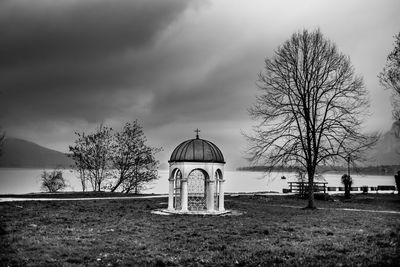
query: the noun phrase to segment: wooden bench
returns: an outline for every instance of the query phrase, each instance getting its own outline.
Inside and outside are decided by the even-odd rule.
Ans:
[[[307,193],[308,195],[309,183],[307,182],[288,182],[290,190],[290,192],[296,193],[302,196],[305,196]],[[326,182],[314,182],[313,189],[314,192],[321,192],[326,193],[327,189],[326,184],[328,183]]]

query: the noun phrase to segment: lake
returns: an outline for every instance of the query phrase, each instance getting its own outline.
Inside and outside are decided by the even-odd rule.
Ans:
[[[283,188],[288,188],[288,181],[296,181],[294,173],[275,172],[268,174],[261,172],[229,171],[225,171],[224,180],[225,178],[225,192],[232,192],[230,193],[241,192],[274,191],[281,193]],[[43,170],[39,169],[0,168],[0,194],[19,194],[36,192],[40,192],[40,176]],[[395,185],[394,176],[372,175],[358,175],[354,174],[352,177],[354,182],[352,186],[357,187],[363,186]],[[168,170],[159,170],[160,179],[150,185],[143,193],[152,193],[161,194],[168,193]],[[75,172],[70,170],[63,170],[63,175],[66,179],[68,187],[65,191],[81,191],[81,186]],[[328,183],[328,186],[341,186],[341,174],[324,174],[323,176]],[[280,178],[283,176],[288,178],[285,180]]]

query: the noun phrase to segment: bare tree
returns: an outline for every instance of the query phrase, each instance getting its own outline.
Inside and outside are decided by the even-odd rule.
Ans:
[[[261,122],[254,129],[254,134],[246,136],[250,145],[249,152],[253,163],[271,166],[282,165],[299,167],[304,169],[308,176],[309,187],[307,208],[315,208],[313,187],[316,168],[319,164],[328,164],[340,161],[351,154],[353,159],[357,158],[365,150],[377,141],[376,135],[366,135],[361,133],[363,119],[367,112],[369,104],[367,91],[364,87],[362,78],[355,76],[353,68],[348,57],[338,52],[335,44],[325,38],[319,30],[312,32],[306,30],[294,34],[276,50],[273,57],[265,60],[265,70],[259,74],[258,86],[262,93],[256,97],[256,102],[249,111],[252,118]]]
[[[111,153],[111,143],[112,141],[111,128],[100,125],[99,129],[94,133],[88,135],[77,133],[78,138],[75,142],[75,146],[70,146],[69,149],[72,153],[71,156],[75,162],[76,167],[80,173],[80,177],[83,187],[88,179],[94,191],[99,191],[102,189],[102,185],[108,176],[108,166]]]
[[[122,186],[122,191],[128,193],[133,190],[136,194],[148,183],[153,180],[158,179],[158,171],[157,173],[158,162],[153,155],[159,151],[160,151],[160,148],[152,148],[146,145],[146,139],[141,125],[136,120],[132,123],[126,123],[122,131],[115,134],[113,150],[113,154],[111,158],[111,165],[117,179],[111,190],[113,192]]]
[[[88,143],[85,142],[84,134],[81,134],[77,133],[75,134],[79,137],[75,142],[75,146],[70,146],[69,150],[73,153],[68,155],[70,157],[74,160],[74,164],[70,167],[76,170],[79,174],[79,179],[81,183],[83,193],[87,191],[87,183],[89,179],[89,173],[87,169],[86,170],[87,162],[85,155],[86,155],[85,151],[88,151]]]
[[[393,118],[400,121],[400,31],[395,37],[394,49],[390,53],[387,58],[387,63],[383,70],[379,75],[381,85],[383,85],[387,89],[392,89],[393,91],[392,103],[393,107]]]

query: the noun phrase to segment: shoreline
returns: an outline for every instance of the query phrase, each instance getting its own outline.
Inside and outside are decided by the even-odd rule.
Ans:
[[[58,168],[46,167],[8,167],[0,166],[0,171],[3,170],[51,170],[55,169],[65,171],[74,171],[74,169],[72,168],[62,167]],[[397,173],[391,173],[369,172],[357,172],[355,171],[351,173],[354,175],[364,176],[366,175],[377,176],[393,176]],[[244,172],[265,173],[269,171],[262,170],[258,170],[244,169],[242,170],[238,169],[230,169],[224,171],[229,172]],[[340,175],[347,171],[328,170],[321,173],[323,175],[335,174]],[[282,173],[291,173],[295,174],[296,172],[288,170],[274,170],[271,172]],[[162,172],[169,172],[169,170],[167,169],[160,169],[157,171]],[[385,168],[386,165],[381,166]],[[378,166],[371,166],[374,167],[380,167]],[[387,165],[390,166],[392,165]]]

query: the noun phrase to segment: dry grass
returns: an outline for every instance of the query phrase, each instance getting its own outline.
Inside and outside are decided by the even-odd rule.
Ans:
[[[242,216],[227,216],[223,217],[170,215],[166,216],[151,214],[150,210],[166,207],[166,199],[156,199],[36,202],[0,203],[1,265],[22,266],[101,266],[164,265],[227,266],[238,265],[242,266],[273,265],[301,266],[340,265],[389,265],[398,266],[400,261],[400,215],[394,214],[359,212],[335,210],[329,208],[345,207],[369,209],[400,210],[400,198],[396,195],[359,195],[349,202],[337,201],[318,201],[317,205],[327,209],[307,210],[280,207],[275,205],[291,205],[304,206],[305,201],[292,197],[243,197],[227,198],[226,207],[244,212]]]

